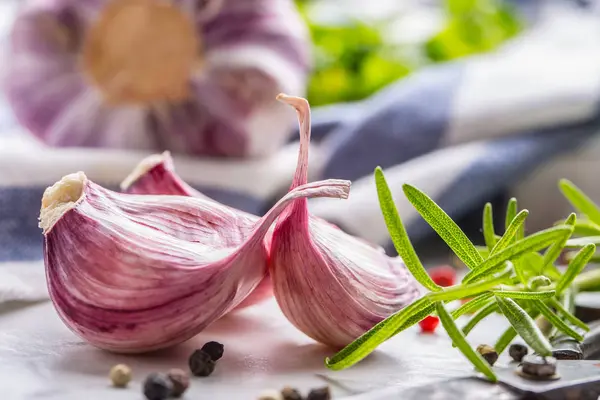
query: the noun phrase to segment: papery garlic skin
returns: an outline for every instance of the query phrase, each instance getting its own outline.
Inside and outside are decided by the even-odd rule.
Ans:
[[[307,185],[286,195],[248,233],[246,224],[237,224],[244,217],[236,214],[226,207],[216,207],[215,202],[187,197],[119,194],[103,188],[87,179],[82,172],[67,176],[46,191],[42,200],[40,223],[45,236],[44,247],[45,263],[50,297],[60,317],[70,329],[92,345],[115,352],[136,353],[164,348],[187,340],[241,303],[266,276],[267,258],[263,240],[272,223],[290,201],[304,196],[346,198],[349,190],[349,181],[330,180]],[[199,225],[205,232],[204,240],[193,241],[183,233],[192,225]],[[239,236],[246,238],[240,246]]]
[[[404,307],[420,295],[418,284],[406,269],[401,259],[389,257],[379,248],[347,234],[331,225],[309,217],[306,200],[298,198],[278,220],[273,234],[269,266],[275,297],[285,316],[300,330],[317,341],[335,348],[344,347],[385,318]],[[301,138],[298,165],[291,190],[299,185],[305,184],[307,180],[308,147],[310,138],[310,111],[307,100],[281,95],[280,99],[297,109],[300,124]]]
[[[22,8],[15,21],[8,45],[3,74],[3,84],[7,99],[20,123],[42,142],[55,146],[99,147],[170,150],[174,152],[231,157],[249,157],[273,153],[286,141],[292,122],[290,113],[273,99],[279,91],[302,93],[306,85],[310,64],[308,32],[291,0],[209,0],[204,2],[183,0],[66,0],[54,1],[32,0]],[[108,9],[128,3],[143,8],[166,9],[147,16],[125,8],[128,18],[111,22]],[[115,53],[115,61],[130,53],[133,61],[120,68],[103,71],[114,62],[95,55],[99,49]],[[172,13],[175,20],[160,21],[165,12]],[[138,65],[139,70],[127,71],[126,65]],[[139,92],[148,87],[147,92],[131,96],[132,88]],[[150,61],[135,63],[136,59],[143,56]],[[112,93],[111,87],[123,86],[122,90]]]
[[[161,154],[154,154],[144,158],[121,184],[121,190],[126,193],[137,194],[173,195],[189,196],[214,201],[189,185],[178,176],[175,170],[172,158],[168,151]],[[268,274],[248,297],[234,309],[239,310],[259,303],[272,297],[272,286]],[[258,221],[260,217],[235,209],[230,210],[244,216],[243,222],[251,226]],[[271,229],[264,238],[265,252],[270,252]],[[203,236],[203,231],[192,228],[186,231],[187,235],[197,232],[200,238]],[[245,238],[240,237],[240,245]]]

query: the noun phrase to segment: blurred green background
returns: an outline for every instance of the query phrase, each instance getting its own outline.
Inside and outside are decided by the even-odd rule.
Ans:
[[[381,7],[379,15],[365,15],[362,9],[378,4],[382,0],[374,0],[365,8],[364,0],[354,7],[351,1],[305,0],[295,0],[310,30],[313,43],[314,70],[308,86],[308,98],[312,105],[322,105],[338,102],[348,102],[363,99],[387,85],[425,66],[492,50],[519,33],[523,25],[522,20],[510,4],[500,0],[441,0],[437,3],[407,7],[389,8]],[[413,27],[406,26],[412,20]]]

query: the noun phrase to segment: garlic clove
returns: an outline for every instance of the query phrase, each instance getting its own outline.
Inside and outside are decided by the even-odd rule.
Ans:
[[[149,194],[172,195],[178,195],[209,199],[209,198],[189,185],[180,178],[175,172],[173,161],[170,151],[166,151],[160,154],[153,154],[143,159],[134,169],[122,182],[120,186],[122,192],[133,194]]]
[[[346,198],[349,190],[349,182],[338,180],[323,181],[300,187],[284,196],[266,215],[254,224],[249,234],[238,226],[241,217],[215,202],[191,197],[117,194],[92,182],[80,171],[65,177],[44,192],[39,222],[44,234],[44,256],[50,297],[60,317],[71,330],[93,345],[103,349],[125,353],[145,352],[167,347],[187,340],[238,305],[256,288],[266,275],[268,255],[262,242],[271,225],[290,202],[303,197],[323,197]],[[205,232],[203,237],[196,235],[196,242],[181,233],[195,224]],[[244,237],[240,245],[239,235]]]
[[[420,294],[418,285],[406,269],[401,259],[389,257],[378,247],[347,234],[333,226],[318,219],[309,217],[306,200],[298,198],[278,220],[273,234],[269,267],[276,300],[287,318],[299,329],[317,341],[336,348],[344,347],[383,319],[406,306]],[[310,137],[310,109],[307,101],[301,98],[279,95],[280,100],[296,108],[299,120],[301,136],[298,163],[291,190],[307,182],[308,148]]]
[[[121,190],[126,193],[139,194],[172,195],[179,195],[199,198],[214,201],[189,185],[176,174],[171,154],[167,151],[160,154],[152,154],[141,161],[121,184]],[[272,297],[272,287],[269,276],[266,276],[252,293],[235,308],[239,310],[257,304]],[[250,228],[260,217],[230,207],[230,210],[246,217],[240,222],[247,224]],[[192,227],[186,231],[186,237],[196,232],[200,238],[204,235],[203,230]],[[271,230],[265,237],[264,245],[265,251],[269,251],[271,236]],[[240,244],[246,238],[239,236]],[[192,236],[192,241],[197,240]]]

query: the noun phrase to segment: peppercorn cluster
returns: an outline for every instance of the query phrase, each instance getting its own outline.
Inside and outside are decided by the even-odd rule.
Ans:
[[[332,399],[330,390],[328,386],[311,389],[306,397],[303,396],[298,389],[292,387],[286,386],[281,391],[275,390],[267,390],[262,393],[257,400],[328,400]]]

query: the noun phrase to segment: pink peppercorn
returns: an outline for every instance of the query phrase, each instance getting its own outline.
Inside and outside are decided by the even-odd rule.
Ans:
[[[427,316],[427,317],[420,321],[419,324],[423,333],[434,333],[439,323],[439,318],[435,316]]]
[[[428,270],[429,275],[435,283],[443,287],[451,286],[455,283],[456,279],[456,272],[454,268],[448,265],[444,265],[435,267]]]

